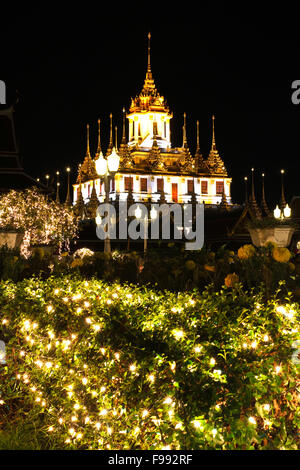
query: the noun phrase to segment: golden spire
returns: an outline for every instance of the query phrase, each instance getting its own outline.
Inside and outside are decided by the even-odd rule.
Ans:
[[[86,155],[89,156],[90,156],[90,152],[89,139],[89,124],[87,124],[87,148]]]
[[[148,36],[148,50],[147,69],[146,76],[142,93],[146,94],[157,94],[152,74],[151,67],[151,62],[150,58],[151,50],[150,42],[151,38],[151,34],[149,31]]]
[[[215,131],[214,124],[215,117],[216,116],[212,115],[212,145],[211,150],[216,150]]]
[[[125,122],[126,114],[124,106],[123,108],[123,124],[122,139],[121,143],[124,144],[126,144],[126,126]]]
[[[112,129],[112,113],[110,113],[110,139],[109,146],[111,146],[112,148],[113,144]]]
[[[220,173],[226,175],[227,175],[227,172],[223,161],[222,160],[216,147],[215,133],[215,129],[214,124],[215,117],[216,116],[212,115],[212,143],[211,148],[208,159],[207,158],[207,163],[212,173]]]
[[[186,146],[187,146],[187,142],[186,129],[186,113],[183,114],[184,119],[183,132],[183,147]]]
[[[116,152],[118,150],[117,135],[117,126],[115,126],[115,146]]]
[[[98,144],[96,154],[96,158],[98,158],[101,152],[101,145],[100,128],[100,119],[98,119]]]
[[[106,155],[109,155],[111,152],[113,148],[113,138],[112,121],[112,113],[110,113],[110,137],[109,144],[107,150]]]
[[[197,142],[196,153],[199,154],[200,152],[199,134],[199,120],[197,120]]]
[[[151,34],[149,31],[148,36],[148,58],[147,73],[150,73],[151,75],[151,66],[150,59],[151,47],[150,43],[151,39]]]

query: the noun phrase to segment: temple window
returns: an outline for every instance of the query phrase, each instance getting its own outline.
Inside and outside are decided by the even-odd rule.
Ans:
[[[201,194],[208,194],[208,182],[206,181],[201,181]]]
[[[164,189],[164,179],[162,178],[157,178],[157,192],[159,192],[159,193],[163,191]]]
[[[130,185],[131,183],[131,189],[133,189],[133,177],[129,177],[125,176],[124,181],[125,191],[129,191]]]
[[[143,192],[147,192],[147,178],[140,178],[140,191]]]
[[[187,182],[187,190],[188,194],[192,194],[194,190],[194,181],[193,179],[189,179]]]
[[[223,194],[224,188],[224,182],[222,181],[217,181],[216,184],[216,194]]]

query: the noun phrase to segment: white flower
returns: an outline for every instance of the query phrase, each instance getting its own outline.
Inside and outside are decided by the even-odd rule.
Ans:
[[[297,340],[292,343],[292,347],[294,350],[293,354],[292,355],[291,359],[294,364],[300,364],[300,347],[299,349],[300,344],[300,340]]]
[[[74,258],[80,257],[81,259],[87,256],[93,256],[94,254],[95,253],[91,250],[87,248],[83,248],[76,250],[73,255]]]

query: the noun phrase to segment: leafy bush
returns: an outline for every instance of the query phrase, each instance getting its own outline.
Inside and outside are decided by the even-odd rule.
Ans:
[[[2,433],[7,436],[11,431],[9,424],[23,408],[36,427],[36,448],[91,449],[299,449],[299,367],[293,347],[300,338],[298,330],[300,307],[285,294],[284,285],[264,304],[262,293],[246,292],[236,282],[232,288],[224,287],[218,292],[163,293],[152,289],[67,276],[62,278],[30,279],[19,283],[3,282],[0,287],[1,336],[7,343],[7,366],[1,369],[0,413]],[[14,445],[3,438],[5,447]]]
[[[215,252],[207,248],[192,253],[171,245],[167,250],[150,250],[145,256],[135,251],[129,253],[114,251],[111,255],[104,252],[92,252],[84,248],[76,251],[73,255],[66,252],[60,257],[47,253],[41,248],[36,248],[29,260],[25,260],[14,250],[0,249],[0,279],[11,279],[16,281],[36,275],[45,279],[51,275],[59,276],[77,273],[87,278],[95,277],[108,281],[116,281],[134,283],[141,285],[150,285],[160,290],[165,289],[175,291],[190,291],[194,288],[202,290],[209,285],[212,291],[219,290],[224,283],[228,275],[235,274],[246,289],[264,289],[266,296],[271,295],[281,280],[285,280],[288,288],[296,292],[299,287],[299,263],[295,264],[289,249],[276,247],[271,243],[267,246],[259,249],[250,244],[240,247],[236,253],[224,246]]]

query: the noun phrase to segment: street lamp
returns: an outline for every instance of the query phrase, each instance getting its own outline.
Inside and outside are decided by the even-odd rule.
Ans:
[[[104,179],[105,187],[105,203],[109,204],[110,181],[114,181],[115,175],[119,168],[120,156],[116,152],[115,146],[111,154],[107,156],[107,159],[105,159],[102,152],[100,152],[98,159],[95,161],[96,171],[99,176]],[[111,246],[109,236],[107,236],[104,241],[104,251],[111,253]],[[98,226],[101,222],[101,217],[97,215],[96,219],[96,223]]]
[[[283,210],[278,207],[278,204],[276,207],[273,212],[276,219],[281,219],[281,220],[292,217],[291,216],[291,208],[290,208],[287,203]]]
[[[148,231],[147,232],[148,224],[148,216],[146,212],[144,219],[144,253],[146,253],[147,249]],[[157,217],[158,212],[155,208],[154,206],[153,206],[150,211],[150,220],[155,220]],[[141,219],[142,213],[142,211],[140,207],[138,205],[137,208],[135,210],[135,216],[137,219]]]

